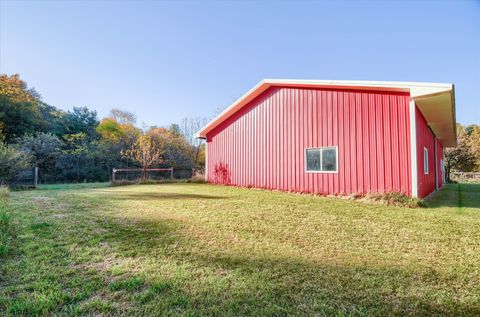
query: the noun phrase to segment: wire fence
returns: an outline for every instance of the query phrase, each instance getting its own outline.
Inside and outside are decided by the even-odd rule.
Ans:
[[[39,171],[38,167],[34,167],[32,168],[31,168],[19,171],[9,182],[9,186],[13,187],[28,188],[37,188],[39,183]]]
[[[145,180],[149,181],[180,180],[190,179],[201,174],[201,171],[190,168],[152,168],[144,170],[140,168],[113,168],[111,176],[111,181],[114,183],[122,183],[120,182],[133,183]],[[15,176],[4,181],[6,185],[16,188],[36,188],[41,184],[46,184],[69,183],[76,182],[71,180],[65,181],[61,176],[57,175],[53,178],[48,174],[43,174],[41,169],[37,167],[33,167],[19,171]]]
[[[153,168],[144,170],[140,168],[120,169],[113,168],[112,173],[112,183],[131,182],[136,182],[144,180],[155,181],[169,180],[182,179],[188,179],[192,177],[195,173],[193,169],[185,169],[163,168]]]

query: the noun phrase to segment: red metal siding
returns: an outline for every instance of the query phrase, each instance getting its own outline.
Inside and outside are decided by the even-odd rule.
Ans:
[[[398,191],[407,194],[411,193],[409,118],[409,95],[404,93],[323,89],[305,89],[272,87],[266,91],[210,132],[207,136],[207,178],[210,182],[252,187],[324,194],[342,194]],[[338,173],[307,173],[305,166],[305,148],[338,145]]]
[[[436,140],[434,135],[428,127],[427,123],[420,111],[416,107],[417,152],[418,176],[418,195],[423,198],[435,190],[435,150],[434,146]],[[424,147],[428,150],[428,161],[429,170],[428,174],[425,174],[424,169]]]

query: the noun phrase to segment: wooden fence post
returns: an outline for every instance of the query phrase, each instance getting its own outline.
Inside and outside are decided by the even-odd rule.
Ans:
[[[115,181],[115,176],[116,170],[117,169],[113,168],[112,173],[112,183],[116,182]]]
[[[38,175],[39,175],[38,171],[39,171],[38,167],[35,166],[34,169],[34,188],[37,188],[38,186]]]
[[[171,176],[171,180],[173,180],[174,179],[173,174],[173,168],[171,168],[170,170],[171,174],[170,172]]]

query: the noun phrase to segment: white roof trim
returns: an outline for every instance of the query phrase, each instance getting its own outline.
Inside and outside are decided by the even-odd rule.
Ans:
[[[379,90],[409,92],[428,121],[428,116],[422,109],[421,104],[428,104],[428,99],[445,94],[450,94],[451,104],[444,106],[451,108],[452,118],[445,118],[446,122],[442,122],[443,129],[447,126],[451,126],[454,138],[452,139],[452,131],[447,131],[443,131],[444,138],[439,141],[446,146],[456,146],[456,140],[455,116],[454,93],[453,84],[449,83],[398,82],[380,81],[359,81],[337,80],[301,80],[279,79],[264,79],[226,109],[194,135],[198,138],[206,138],[207,133],[211,131],[225,120],[262,93],[272,86],[312,88],[326,87],[330,88]]]

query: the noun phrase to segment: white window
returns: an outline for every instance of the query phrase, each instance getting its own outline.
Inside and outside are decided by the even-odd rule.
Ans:
[[[320,148],[312,148],[306,149],[306,172],[317,172],[334,173],[338,172],[338,147],[322,147]]]
[[[428,149],[424,147],[424,174],[429,174],[428,153]]]

